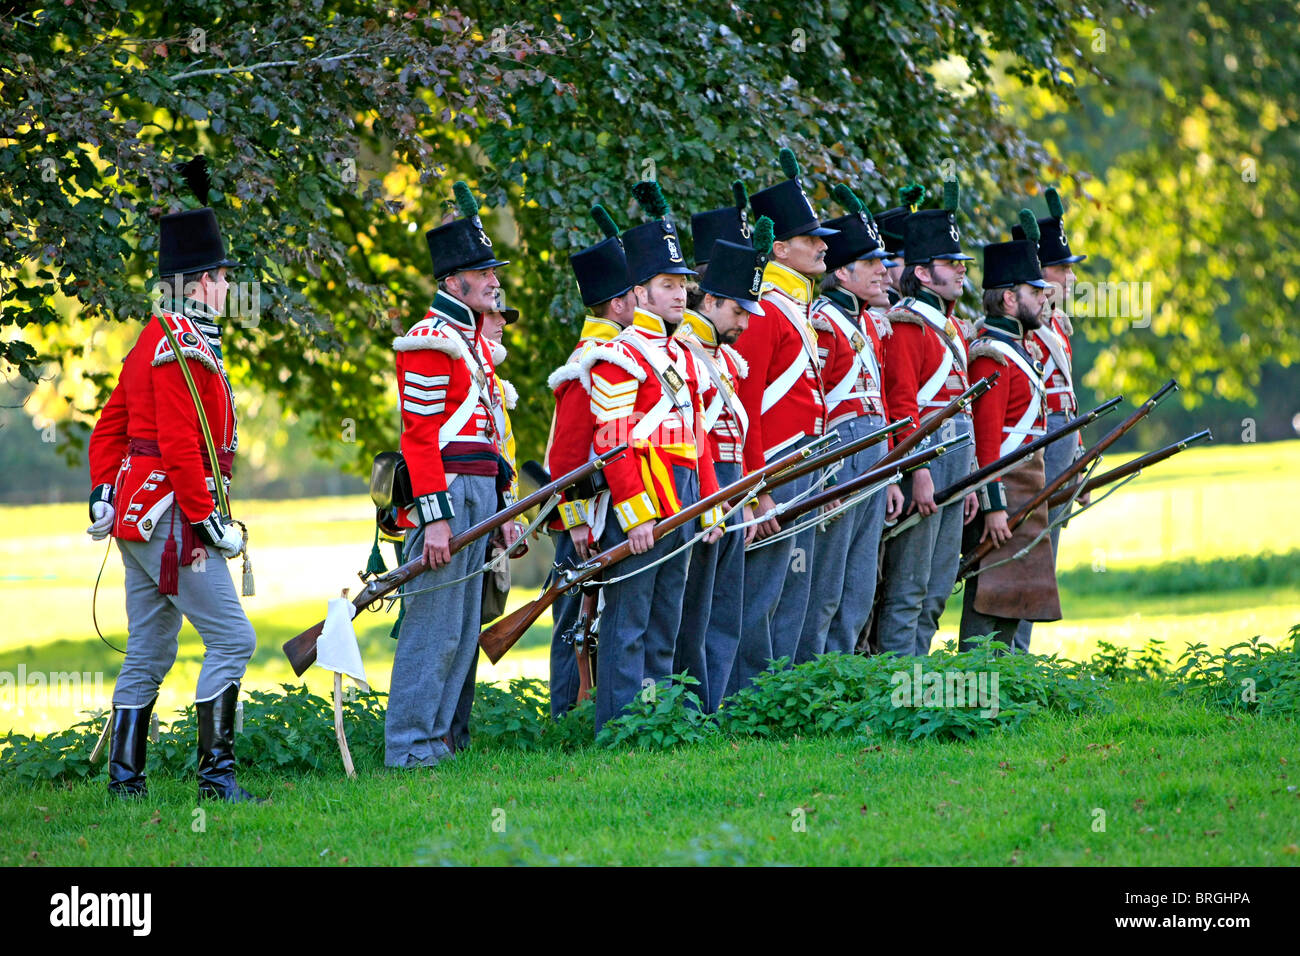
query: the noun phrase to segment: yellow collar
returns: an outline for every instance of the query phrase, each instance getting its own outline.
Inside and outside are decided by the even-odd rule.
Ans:
[[[775,289],[802,304],[810,304],[813,298],[813,284],[807,277],[773,260],[768,262],[763,273],[762,294],[766,294],[770,289]]]
[[[580,335],[581,340],[593,339],[603,341],[609,341],[616,337],[622,330],[621,326],[610,320],[591,315],[587,315],[584,319],[584,323]]]
[[[637,307],[634,312],[632,327],[653,336],[668,337],[668,330],[663,318]]]
[[[707,318],[696,312],[688,309],[684,311],[683,320],[679,327],[678,332],[688,331],[699,339],[701,343],[712,350],[716,350],[719,345],[716,330],[713,325]]]

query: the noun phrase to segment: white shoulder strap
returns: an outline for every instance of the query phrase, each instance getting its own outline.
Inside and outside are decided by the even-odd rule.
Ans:
[[[1014,426],[1003,426],[1003,431],[1006,436],[1000,447],[999,458],[1009,454],[1024,443],[1025,436],[1044,434],[1043,429],[1033,427],[1033,423],[1040,417],[1045,393],[1044,381],[1030,363],[1014,347],[999,339],[985,336],[984,343],[1004,356],[1013,363],[1026,375],[1034,394],[1024,413]]]

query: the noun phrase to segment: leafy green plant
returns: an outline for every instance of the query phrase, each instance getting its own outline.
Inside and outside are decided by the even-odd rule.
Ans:
[[[828,654],[789,670],[780,660],[727,702],[717,718],[720,729],[727,733],[773,737],[847,733],[861,738],[877,735],[905,738],[968,739],[998,727],[1016,727],[1033,714],[1050,710],[1073,713],[1107,708],[1104,680],[1085,672],[1078,664],[1053,657],[1007,655],[981,639],[972,650],[908,659],[886,654],[868,658],[852,655]]]
[[[686,673],[659,680],[652,693],[641,692],[626,706],[621,714],[605,723],[596,738],[597,747],[614,747],[623,745],[653,749],[669,749],[681,744],[702,741],[715,727],[714,718],[702,712],[699,697],[688,688],[700,682]]]
[[[1170,692],[1196,694],[1214,706],[1228,710],[1241,710],[1275,716],[1300,716],[1300,623],[1290,630],[1291,649],[1277,648],[1256,637],[1249,641],[1232,645],[1216,653],[1201,644],[1188,645],[1172,675],[1175,682]]]
[[[1091,655],[1087,666],[1088,670],[1106,679],[1155,679],[1169,675],[1170,668],[1163,650],[1164,641],[1152,638],[1130,663],[1131,649],[1115,645],[1105,641],[1098,641],[1098,650]]]
[[[507,689],[488,684],[480,685],[476,690],[471,719],[471,737],[475,746],[504,746],[522,750],[541,750],[549,721],[549,697],[546,683],[533,678],[516,678],[510,681]]]

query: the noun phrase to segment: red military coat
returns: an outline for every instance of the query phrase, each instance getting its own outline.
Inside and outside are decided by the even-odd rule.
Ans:
[[[578,343],[566,363],[549,375],[548,384],[555,396],[556,405],[545,455],[545,466],[552,478],[557,478],[583,465],[593,457],[593,440],[596,429],[596,420],[589,397],[582,384],[582,359],[593,348],[611,341],[622,331],[622,327],[610,320],[589,316],[585,319]],[[565,529],[589,523],[586,502],[574,499],[567,493],[558,511],[559,517],[550,525],[554,530]]]
[[[415,504],[399,515],[399,526],[410,528],[454,516],[447,488],[457,474],[497,476],[500,470],[499,445],[492,408],[501,401],[487,349],[481,337],[477,315],[465,305],[440,290],[426,316],[404,335],[394,339],[402,429],[401,450],[409,472]]]
[[[711,456],[702,438],[701,370],[679,344],[668,337],[667,327],[659,317],[637,308],[632,324],[611,342],[593,349],[583,358],[583,385],[589,390],[592,413],[597,423],[593,445],[598,455],[628,442],[634,453],[621,456],[605,467],[614,513],[625,532],[656,518],[668,517],[683,508],[673,473],[673,465],[698,470],[701,497],[713,494],[718,488]],[[662,354],[679,383],[676,402],[669,402],[666,411],[664,390],[659,374],[645,354],[652,349]],[[721,519],[720,507],[703,516],[707,526]]]
[[[739,394],[749,416],[749,428],[744,451],[745,471],[754,471],[793,447],[800,439],[821,435],[825,428],[825,406],[814,331],[808,321],[813,292],[809,279],[775,262],[768,262],[764,272],[761,301],[764,314],[751,317],[747,329],[736,341],[736,350],[748,364],[749,374],[739,383]]]
[[[93,430],[89,444],[90,473],[93,485],[113,485],[112,500],[116,513],[113,535],[124,540],[149,541],[163,512],[174,503],[178,505],[186,525],[204,520],[214,509],[210,459],[200,429],[198,415],[177,359],[155,316],[149,320],[123,364],[121,375]],[[195,383],[219,457],[219,469],[228,481],[237,444],[236,414],[232,392],[220,357],[193,318],[176,313],[161,312],[179,345]]]
[[[901,441],[919,426],[922,419],[948,404],[968,387],[966,339],[959,322],[937,307],[938,298],[925,292],[926,299],[902,299],[885,314],[892,330],[883,372],[885,393],[889,396],[889,413],[895,419],[909,417],[914,424],[904,427],[894,434],[895,442]]]

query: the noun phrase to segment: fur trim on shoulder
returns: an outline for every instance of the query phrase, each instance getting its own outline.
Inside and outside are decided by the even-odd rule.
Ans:
[[[494,367],[499,365],[506,359],[508,352],[503,344],[491,340],[487,340],[490,354]]]
[[[895,305],[884,316],[891,324],[895,322],[903,322],[923,326],[926,324],[924,318],[918,313],[906,308]]]
[[[450,329],[445,329],[432,319],[426,318],[417,323],[404,335],[397,337],[393,340],[394,351],[410,351],[424,349],[437,350],[464,361],[470,361],[469,351],[460,334]]]
[[[822,317],[814,312],[811,318],[811,324],[816,331],[823,332],[834,332],[834,325],[827,319]]]
[[[581,367],[578,361],[572,361],[554,370],[547,379],[547,386],[553,392],[557,390],[563,382],[581,379]]]
[[[969,345],[968,351],[970,361],[983,357],[991,359],[1001,365],[1008,366],[1008,358],[986,339],[978,338]]]
[[[607,362],[621,368],[639,382],[644,382],[647,374],[637,361],[628,354],[625,347],[615,341],[589,350],[580,358],[580,380],[585,390],[590,394],[592,386],[591,373],[593,366],[600,362]]]
[[[749,367],[746,359],[731,346],[723,343],[719,345],[719,350],[729,357],[734,364],[737,370],[737,376],[742,379],[747,378],[749,371]]]
[[[219,373],[218,366],[211,356],[202,349],[182,346],[180,350],[187,360],[196,361],[214,373]],[[167,340],[163,339],[152,360],[152,366],[158,366],[171,362],[177,361],[177,357]]]
[[[518,399],[518,394],[516,389],[510,381],[502,379],[498,379],[506,409],[511,410],[516,407]]]

